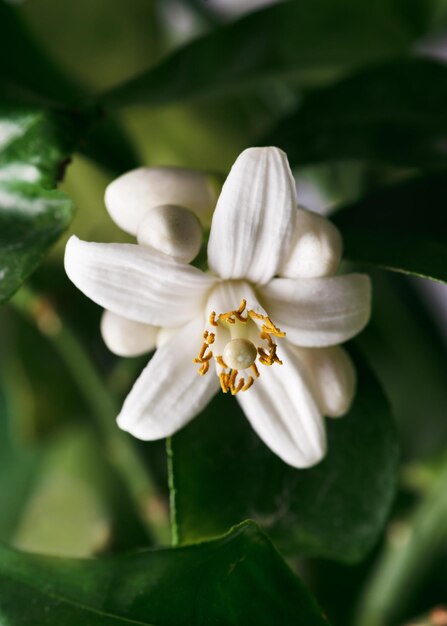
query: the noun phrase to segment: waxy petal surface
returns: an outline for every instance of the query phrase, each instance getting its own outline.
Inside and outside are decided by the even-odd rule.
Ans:
[[[270,316],[287,334],[287,339],[296,345],[307,347],[321,347],[334,345],[345,342],[361,331],[369,320],[371,308],[371,284],[368,276],[360,274],[349,274],[339,276],[303,279],[299,278],[294,279],[280,278],[272,281],[260,290],[260,300]]]
[[[210,269],[224,279],[246,279],[254,283],[266,284],[276,273],[288,251],[293,236],[296,213],[296,188],[285,153],[277,148],[251,148],[244,151],[235,162],[221,192],[213,218],[208,248],[208,261]]]
[[[205,318],[201,315],[185,326],[161,347],[157,351],[138,379],[125,401],[118,419],[118,426],[141,440],[155,440],[172,435],[200,412],[208,403],[218,390],[219,386],[218,378],[211,372],[204,376],[197,375],[197,366],[192,363],[201,345]]]
[[[89,298],[104,308],[129,319],[147,324],[159,326],[179,326],[187,322],[202,312],[207,293],[215,281],[212,277],[191,266],[180,263],[152,249],[132,244],[109,244],[84,242],[73,236],[67,243],[65,255],[65,265],[66,273],[75,285]]]
[[[278,346],[278,354],[284,365],[275,364],[269,367],[260,366],[260,376],[248,391],[239,393],[236,397],[253,428],[268,447],[286,463],[296,468],[306,468],[318,463],[324,456],[326,449],[326,439],[324,423],[319,408],[311,390],[311,385],[305,369],[291,347],[283,340]]]

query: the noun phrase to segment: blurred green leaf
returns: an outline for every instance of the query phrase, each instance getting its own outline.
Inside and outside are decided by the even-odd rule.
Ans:
[[[45,457],[17,524],[13,539],[14,546],[34,552],[68,556],[87,556],[118,549],[147,546],[150,540],[142,525],[138,522],[133,505],[120,478],[105,457],[99,442],[88,428],[65,430],[45,447]]]
[[[397,444],[389,407],[376,380],[365,364],[357,357],[356,362],[359,381],[355,403],[348,415],[341,420],[328,420],[328,453],[326,458],[314,468],[303,470],[292,469],[269,451],[253,432],[235,400],[219,394],[207,409],[187,427],[171,439],[171,469],[173,502],[178,539],[182,544],[221,532],[224,527],[248,517],[252,518],[266,530],[281,550],[291,553],[317,555],[347,562],[359,560],[369,551],[384,525],[394,493],[397,462]]]
[[[446,348],[441,336],[433,323],[433,319],[426,307],[427,303],[416,291],[413,281],[391,272],[376,270],[371,277],[373,281],[373,310],[371,322],[356,340],[368,358],[380,380],[392,405],[399,432],[399,439],[404,459],[421,460],[441,451],[447,438],[447,387],[445,383]]]
[[[73,214],[73,204],[66,195],[54,189],[61,178],[70,155],[83,129],[83,123],[75,116],[68,113],[46,111],[38,109],[0,105],[0,302],[7,300],[34,269],[50,246],[68,226]]]
[[[346,258],[353,260],[377,265],[388,269],[417,275],[435,280],[447,282],[447,220],[445,219],[447,206],[446,190],[447,174],[442,171],[405,181],[377,191],[337,211],[331,218],[342,232]]]
[[[32,2],[21,2],[14,8],[31,32],[40,49],[40,53],[58,61],[58,66],[66,76],[73,77],[90,93],[96,93],[117,84],[145,70],[160,54],[159,50],[163,45],[163,36],[159,22],[160,18],[156,0],[78,0],[74,3],[70,0],[32,0]]]
[[[141,165],[139,156],[128,135],[119,120],[114,117],[106,116],[90,131],[86,139],[79,147],[80,151],[85,155],[95,161],[113,175],[117,176],[129,170],[136,168]]]
[[[414,58],[384,64],[364,71],[310,95],[294,113],[282,119],[262,143],[281,146],[287,153],[290,161],[293,165],[323,161],[351,158],[413,166],[445,165],[447,161],[447,66],[434,61]]]
[[[19,407],[24,401],[26,391],[15,371],[16,377],[17,389],[14,389],[17,400],[14,407],[2,388],[0,388],[0,540],[10,542],[13,537],[16,527],[34,485],[35,477],[42,463],[42,452],[34,445],[30,444],[26,445],[16,431],[18,424],[12,420],[13,409]],[[2,367],[2,382],[4,382],[4,371]]]
[[[381,0],[368,4],[352,0],[315,0],[311,2],[284,2],[250,14],[235,22],[217,29],[178,50],[154,68],[105,94],[103,100],[107,105],[120,106],[139,104],[153,105],[172,102],[189,98],[257,87],[280,78],[299,80],[301,84],[315,83],[348,68],[406,51],[415,37],[413,29],[407,22],[406,14],[396,4]],[[419,4],[419,0],[411,0],[410,4]]]
[[[226,535],[210,542],[183,548],[140,552],[123,556],[84,561],[41,557],[0,548],[0,621],[12,626],[29,625],[100,626],[126,624],[177,626],[207,626],[214,624],[243,625],[247,624],[288,626],[293,623],[309,626],[323,626],[327,623],[310,595],[285,564],[263,533],[252,522],[246,522]]]
[[[35,41],[15,7],[2,0],[0,0],[0,86],[3,90],[5,85],[14,90],[16,97],[23,88],[22,95],[28,100],[32,93],[55,102],[72,101],[80,95],[80,90],[46,55]]]

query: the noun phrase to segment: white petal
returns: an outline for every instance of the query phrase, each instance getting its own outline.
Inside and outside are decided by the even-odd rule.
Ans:
[[[217,377],[211,370],[206,376],[200,376],[193,361],[201,345],[204,320],[203,314],[188,324],[158,350],[138,379],[125,401],[118,419],[118,425],[139,439],[154,440],[169,436],[177,431],[202,410],[218,390],[220,384]]]
[[[172,167],[142,167],[124,174],[112,182],[107,188],[105,194],[105,201],[106,207],[111,217],[118,226],[132,235],[136,235],[140,222],[149,209],[161,205],[171,204],[183,206],[193,211],[203,224],[209,224],[209,218],[215,206],[217,194],[208,177],[205,173],[187,169]]]
[[[340,276],[304,279],[299,278],[293,279],[278,278],[262,288],[262,296],[261,301],[274,323],[287,333],[287,339],[297,345],[308,347],[322,347],[343,343],[361,331],[369,320],[371,307],[371,284],[368,275],[349,274]]]
[[[200,250],[202,242],[202,229],[199,221],[193,212],[186,208],[174,205],[161,205],[148,211],[140,223],[137,232],[137,240],[139,244],[149,246],[171,257],[180,262],[189,263],[196,257]]]
[[[156,347],[159,348],[169,341],[173,337],[184,327],[164,327],[159,329],[159,331],[156,337]]]
[[[344,349],[338,346],[324,348],[294,348],[298,357],[306,365],[320,409],[324,415],[331,417],[339,417],[347,413],[352,403],[354,397],[356,384],[356,373],[350,357]]]
[[[289,255],[279,269],[278,275],[291,278],[300,277],[306,278],[327,276],[335,274],[339,266],[342,254],[342,240],[338,229],[328,220],[322,216],[299,207],[297,211],[294,236]]]
[[[277,148],[251,148],[244,151],[237,159],[224,185],[213,217],[208,248],[208,259],[209,267],[222,278],[231,279],[245,278],[255,283],[266,283],[276,274],[289,247],[294,231],[296,212],[296,194],[295,183],[289,167],[286,155]]]
[[[159,329],[156,327],[131,320],[106,310],[102,315],[101,324],[101,333],[104,341],[109,350],[119,356],[128,357],[137,356],[149,352],[154,349],[157,334]]]
[[[278,346],[278,354],[284,365],[275,364],[269,367],[259,366],[260,376],[248,391],[240,393],[236,396],[252,426],[267,446],[285,462],[294,467],[303,468],[313,466],[322,459],[326,450],[326,438],[323,418],[311,391],[311,382],[307,380],[305,369],[286,341],[282,341]]]
[[[84,242],[73,236],[67,243],[65,254],[65,267],[67,275],[82,292],[102,307],[129,319],[147,324],[159,326],[181,326],[203,310],[203,304],[209,289],[213,283],[213,279],[194,267],[180,263],[152,249],[132,244],[109,244]]]

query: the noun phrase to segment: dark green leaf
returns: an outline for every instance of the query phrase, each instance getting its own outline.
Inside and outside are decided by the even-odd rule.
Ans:
[[[404,165],[431,166],[447,163],[447,66],[434,61],[414,58],[385,64],[364,71],[309,96],[298,110],[280,121],[277,127],[264,139],[262,143],[277,145],[286,151],[292,164],[299,164],[336,159],[355,158]]]
[[[102,166],[110,172],[117,176],[127,171],[138,167],[141,163],[135,147],[131,143],[130,139],[118,120],[114,119],[113,117],[107,116],[98,123],[89,133],[84,143],[79,147],[83,154],[92,159]]]
[[[82,124],[70,114],[46,112],[38,109],[16,108],[0,105],[0,303],[8,299],[35,268],[49,247],[67,227],[72,217],[73,209],[71,200],[62,193],[54,189],[61,177],[81,131]]]
[[[447,201],[446,192],[447,172],[439,172],[433,174],[405,181],[376,192],[340,210],[333,215],[333,220],[342,232],[346,257],[353,260],[374,264],[391,270],[414,274],[440,281],[447,282],[447,222],[446,217]]]
[[[318,82],[339,71],[376,59],[398,54],[408,49],[415,35],[402,11],[398,10],[395,4],[382,0],[372,3],[364,3],[352,0],[315,0],[311,2],[284,2],[249,15],[231,24],[223,26],[183,47],[153,69],[106,94],[104,100],[106,104],[120,106],[141,103],[153,105],[260,86],[262,82],[280,78],[299,80],[300,84]],[[411,0],[409,5],[419,4],[419,0]]]
[[[59,70],[34,41],[15,7],[8,5],[4,0],[0,0],[0,85],[3,97],[5,83],[11,90],[13,84],[17,86],[14,90],[14,96],[21,94],[27,102],[33,93],[56,102],[71,101],[80,95],[80,89]]]
[[[447,437],[446,409],[447,405],[447,387],[445,383],[446,348],[441,335],[434,325],[433,317],[426,308],[429,303],[416,291],[414,279],[410,281],[395,273],[377,270],[372,275],[374,288],[373,295],[373,312],[371,322],[357,340],[373,366],[391,402],[398,427],[403,456],[407,459],[425,459],[442,449]]]
[[[260,626],[302,624],[308,626],[323,626],[327,624],[312,598],[284,563],[263,533],[252,522],[247,522],[222,537],[210,542],[183,548],[141,552],[124,556],[85,561],[52,558],[14,552],[4,547],[0,548],[0,622],[10,625],[46,626],[100,626],[134,624],[153,626],[207,626],[211,624],[234,626],[253,624]]]
[[[283,550],[292,553],[318,555],[348,562],[362,558],[371,547],[383,527],[394,493],[397,452],[395,433],[387,402],[378,384],[365,364],[356,358],[359,381],[355,403],[349,414],[341,420],[328,420],[329,451],[325,460],[315,467],[307,470],[296,470],[286,465],[268,450],[252,431],[234,399],[220,395],[197,419],[171,439],[171,463],[175,517],[179,542],[183,543],[215,534],[227,525],[248,517],[257,521]]]

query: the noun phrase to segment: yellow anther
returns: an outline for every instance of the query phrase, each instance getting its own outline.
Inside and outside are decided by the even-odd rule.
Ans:
[[[219,378],[221,386],[223,393],[227,393],[228,391],[228,383],[229,375],[224,372],[222,372],[219,376]]]
[[[238,383],[237,386],[233,384],[230,388],[232,396],[233,395],[235,395],[241,391],[245,383],[244,378],[241,378]]]
[[[234,370],[231,370],[229,378],[229,384],[230,388],[233,387],[234,387],[235,382],[238,372],[239,371],[232,369]]]
[[[246,300],[244,299],[242,299],[241,303],[238,309],[237,310],[238,313],[242,314],[244,312],[246,305]]]
[[[286,333],[280,330],[272,321],[269,317],[258,313],[253,310],[249,310],[248,313],[249,317],[263,322],[261,330],[266,333],[274,335],[278,337],[282,337],[286,336]]]
[[[209,322],[212,326],[217,327],[218,325],[215,318],[216,318],[216,312],[214,311],[212,311],[209,317]]]
[[[255,377],[258,378],[260,375],[257,367],[255,363],[253,363],[251,367],[251,369],[253,372]]]
[[[209,348],[209,344],[207,341],[208,337],[207,330],[203,335],[205,341],[202,345],[197,357],[193,359],[193,363],[200,364],[199,373],[200,375],[204,375],[208,372],[209,368],[209,362],[213,356],[213,352]],[[210,352],[206,353],[207,349]]]
[[[250,376],[247,381],[243,386],[241,390],[243,392],[247,390],[253,385],[254,381],[253,377]]]
[[[228,366],[227,366],[222,357],[223,356],[218,355],[217,357],[216,355],[216,360],[219,365],[224,368],[227,369]]]
[[[209,361],[205,361],[202,365],[199,370],[199,375],[203,376],[204,375],[208,372],[209,366]]]

